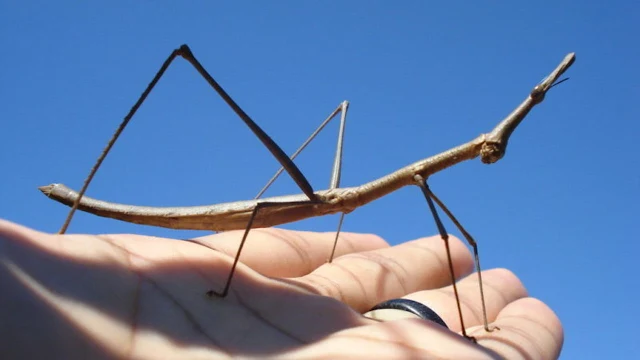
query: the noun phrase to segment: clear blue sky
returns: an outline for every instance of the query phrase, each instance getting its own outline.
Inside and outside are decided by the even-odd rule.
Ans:
[[[343,186],[357,185],[486,132],[525,98],[530,89],[569,52],[576,52],[578,59],[567,75],[572,79],[551,91],[542,105],[535,108],[511,139],[506,157],[490,167],[477,161],[467,162],[431,177],[431,186],[478,239],[484,268],[506,267],[518,274],[533,295],[548,303],[558,314],[566,330],[563,359],[629,358],[638,354],[638,284],[640,172],[638,146],[640,141],[638,15],[638,2],[505,2],[492,6],[469,1],[436,2],[210,2],[204,7],[189,7],[183,2],[125,2],[115,3],[31,1],[0,4],[1,69],[0,217],[46,231],[56,231],[68,209],[43,197],[36,188],[56,181],[78,188],[107,140],[171,50],[187,42],[201,61],[238,102],[289,154],[345,98],[351,102],[346,133]],[[252,198],[277,167],[277,163],[189,65],[180,60],[170,69],[103,166],[87,194],[106,200],[143,205],[197,205]],[[407,188],[347,215],[344,231],[373,232],[395,244],[437,232],[418,188]],[[337,122],[300,159],[299,164],[317,190],[327,187],[337,129]],[[201,235],[140,226],[79,214],[71,225],[70,232],[125,232],[184,237]],[[334,216],[284,226],[317,231],[334,231],[338,218]],[[291,180],[282,178],[269,195],[298,192]]]

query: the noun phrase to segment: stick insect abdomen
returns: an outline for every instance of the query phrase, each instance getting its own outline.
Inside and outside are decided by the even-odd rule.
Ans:
[[[261,209],[261,215],[253,220],[253,228],[260,228],[280,225],[313,217],[342,212],[349,213],[352,209],[348,209],[348,202],[341,201],[343,193],[348,193],[350,188],[319,191],[315,193],[318,200],[310,201],[305,194],[290,195],[266,198],[258,200],[249,200],[203,206],[177,207],[152,207],[121,204],[103,201],[84,196],[80,200],[78,209],[103,217],[111,218],[133,223],[174,229],[219,231],[244,230],[254,209],[258,203],[264,202],[275,203],[284,203],[280,206],[272,206]],[[70,207],[78,197],[78,193],[62,184],[53,184],[39,188],[45,195]]]

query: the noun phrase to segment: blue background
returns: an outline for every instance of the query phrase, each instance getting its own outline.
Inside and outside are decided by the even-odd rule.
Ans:
[[[204,65],[251,116],[290,154],[343,99],[351,102],[347,125],[342,186],[352,186],[371,180],[410,163],[462,143],[490,129],[526,97],[529,91],[569,52],[576,51],[577,61],[567,74],[571,80],[553,89],[515,132],[504,159],[490,167],[475,159],[434,175],[430,185],[478,239],[484,268],[508,267],[523,280],[531,295],[542,299],[557,312],[565,328],[564,359],[629,358],[640,353],[636,332],[639,320],[637,266],[640,175],[637,143],[640,139],[638,100],[640,93],[637,1],[579,2],[532,1],[495,5],[468,1],[432,2],[293,2],[212,2],[201,6],[179,2],[31,2],[3,1],[0,6],[1,68],[0,217],[44,231],[56,232],[68,209],[44,197],[35,187],[58,181],[78,189],[106,141],[172,49],[187,42]],[[271,156],[186,62],[178,58],[120,139],[87,193],[92,197],[124,203],[164,206],[206,204],[252,198],[278,166]],[[343,230],[376,233],[395,244],[437,232],[419,190],[411,186],[347,215]],[[337,121],[296,161],[316,189],[327,188],[337,130]],[[170,231],[77,214],[69,232],[128,232],[173,237],[194,237],[205,233]],[[338,218],[331,216],[290,224],[286,228],[334,232]],[[267,195],[298,193],[292,181],[284,176]]]

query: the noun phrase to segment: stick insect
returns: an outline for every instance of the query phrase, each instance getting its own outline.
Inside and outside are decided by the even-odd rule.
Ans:
[[[385,176],[356,187],[340,188],[342,149],[348,102],[342,102],[290,158],[240,107],[201,65],[187,45],[183,45],[171,53],[119,126],[91,170],[80,191],[76,192],[62,184],[53,184],[38,188],[48,197],[71,207],[68,215],[59,233],[66,231],[77,208],[96,215],[134,223],[177,229],[224,231],[231,230],[244,230],[243,236],[222,291],[209,290],[206,295],[224,298],[228,294],[242,250],[251,229],[274,226],[313,217],[337,213],[341,214],[329,262],[333,259],[344,216],[357,208],[408,185],[414,185],[420,188],[446,248],[449,269],[463,336],[468,338],[465,328],[448,241],[449,237],[437,211],[436,205],[446,214],[472,247],[479,284],[485,331],[492,331],[497,328],[488,326],[477,243],[440,199],[431,191],[427,183],[428,177],[455,164],[480,156],[482,162],[489,164],[497,161],[503,157],[511,134],[534,106],[542,102],[550,88],[568,79],[558,80],[575,60],[575,53],[569,53],[551,73],[532,89],[527,98],[492,130],[466,143],[406,166]],[[253,200],[241,201],[203,206],[181,207],[149,207],[112,203],[94,199],[84,196],[89,185],[106,156],[128,123],[173,61],[179,56],[187,60],[234,111],[268,149],[282,166]],[[329,189],[315,192],[293,160],[320,131],[339,113],[341,114],[336,151]],[[284,170],[289,174],[303,193],[259,199],[265,191]]]

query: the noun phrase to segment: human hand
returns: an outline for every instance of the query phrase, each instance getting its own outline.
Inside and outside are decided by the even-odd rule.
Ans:
[[[487,334],[481,324],[482,317],[476,276],[469,276],[458,282],[467,332],[479,340],[476,344],[430,321],[417,319],[377,322],[361,315],[378,303],[391,298],[405,297],[425,304],[438,313],[453,331],[460,332],[457,310],[451,288],[445,249],[439,237],[426,238],[391,247],[374,235],[342,233],[333,263],[326,264],[335,234],[265,229],[252,229],[227,298],[211,298],[204,295],[209,289],[222,290],[242,232],[230,232],[184,241],[134,235],[50,235],[0,220],[0,252],[3,267],[0,276],[0,353],[9,358],[129,358],[144,359],[240,357],[303,358],[350,358],[537,359],[556,359],[559,355],[563,340],[562,326],[554,313],[543,303],[527,296],[525,288],[511,272],[501,269],[485,271],[483,277],[489,320],[501,329]],[[461,277],[472,272],[472,257],[464,245],[452,236],[451,249],[456,274]]]

